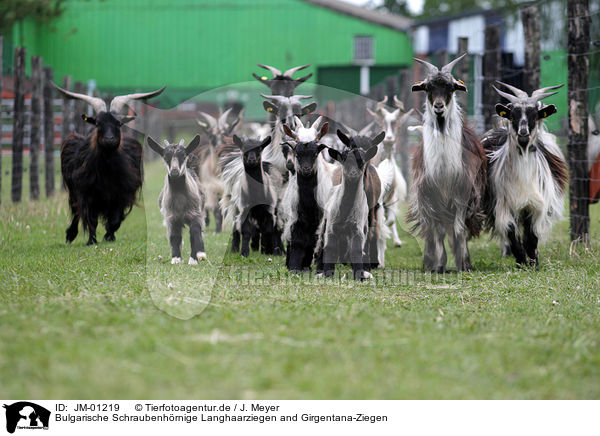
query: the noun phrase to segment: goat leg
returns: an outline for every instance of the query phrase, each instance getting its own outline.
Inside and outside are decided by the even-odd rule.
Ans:
[[[222,220],[223,220],[221,211],[220,206],[217,205],[214,209],[213,212],[215,219],[215,232],[219,234],[222,230]]]
[[[182,233],[182,223],[176,221],[168,223],[167,231],[169,242],[171,246],[171,258],[172,256],[171,264],[181,263],[181,255]]]
[[[232,236],[231,251],[235,253],[238,253],[240,248],[240,233],[238,230],[234,229],[232,232]]]
[[[533,227],[533,218],[531,214],[527,214],[524,218],[524,222],[523,227],[524,227],[523,240],[524,248],[529,259],[530,259],[529,264],[532,266],[537,267],[539,266],[538,249],[537,250],[538,242],[538,238],[535,233]]]
[[[106,230],[106,234],[104,236],[104,240],[109,241],[115,241],[115,232],[119,229],[121,224],[124,219],[124,214],[122,210],[117,210],[112,212],[108,218],[105,226]]]
[[[452,240],[452,247],[456,265],[458,271],[469,271],[471,268],[470,258],[468,252],[466,232],[461,232],[459,233],[454,233]]]
[[[521,241],[517,232],[515,224],[511,223],[508,227],[507,235],[510,245],[511,251],[519,265],[524,265],[526,262],[526,254],[521,243]]]
[[[78,214],[74,212],[70,226],[66,229],[66,241],[67,243],[71,243],[76,237],[78,233],[78,226],[80,218]]]
[[[252,223],[251,225],[249,214],[244,220],[242,224],[241,231],[242,238],[241,253],[242,256],[247,257],[249,256],[249,244],[252,234]]]
[[[205,259],[206,255],[202,235],[202,227],[199,221],[195,221],[190,224],[190,243],[191,245],[190,264],[193,264],[199,260]]]
[[[260,248],[260,241],[261,237],[259,228],[255,226],[253,226],[252,231],[252,235],[251,242],[250,246],[253,251],[258,251]]]
[[[98,215],[95,213],[88,213],[87,220],[87,225],[88,235],[89,233],[88,241],[86,245],[95,245],[97,242],[96,236],[96,232],[98,220]]]
[[[350,242],[350,255],[353,274],[355,280],[364,280],[365,276],[365,272],[363,264],[363,245],[358,237],[354,236]]]

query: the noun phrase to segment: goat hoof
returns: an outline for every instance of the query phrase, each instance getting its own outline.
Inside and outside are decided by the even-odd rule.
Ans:
[[[242,250],[240,254],[244,257],[246,257],[246,259],[249,255],[249,251],[246,250]]]
[[[97,241],[95,239],[93,240],[90,239],[86,244],[87,246],[96,245]]]
[[[188,261],[188,265],[198,265],[198,260],[193,258],[194,257],[190,257]]]
[[[106,233],[104,237],[104,240],[110,242],[114,242],[116,239],[114,234],[110,234]]]
[[[403,243],[402,242],[401,240],[395,240],[394,242],[394,246],[397,247],[401,247]]]
[[[205,252],[197,252],[196,256],[198,261],[201,261],[208,260],[207,256]]]
[[[177,264],[181,263],[181,258],[179,257],[173,257],[171,260],[171,264]]]

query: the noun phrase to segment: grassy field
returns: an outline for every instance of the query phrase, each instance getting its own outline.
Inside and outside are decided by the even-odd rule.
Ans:
[[[253,254],[247,259],[224,253],[230,236],[207,230],[205,238],[210,265],[169,265],[169,251],[156,201],[165,170],[158,161],[146,167],[145,208],[136,207],[117,234],[117,241],[87,248],[82,235],[69,247],[63,241],[68,218],[65,196],[14,205],[8,201],[9,177],[4,173],[0,211],[0,397],[7,398],[309,398],[565,398],[600,398],[600,283],[598,242],[585,251],[581,246],[570,253],[566,221],[556,228],[551,241],[541,247],[541,271],[518,270],[513,259],[501,259],[497,245],[485,237],[470,244],[475,272],[434,277],[422,275],[419,242],[403,233],[404,247],[388,249],[387,271],[377,273],[377,283],[357,283],[347,280],[312,281],[307,277],[288,277],[282,259]],[[600,224],[598,206],[593,206],[593,241],[599,241]],[[183,255],[190,254],[187,240]]]

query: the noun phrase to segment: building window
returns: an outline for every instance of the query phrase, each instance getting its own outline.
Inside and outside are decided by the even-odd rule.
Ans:
[[[374,57],[373,36],[354,36],[354,59],[355,63],[363,64],[366,63],[371,63],[374,61]]]

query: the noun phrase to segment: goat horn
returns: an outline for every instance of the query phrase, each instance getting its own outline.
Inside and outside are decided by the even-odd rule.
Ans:
[[[379,111],[384,108],[384,106],[387,104],[388,98],[387,94],[383,99],[382,101],[377,102],[376,107],[376,111]]]
[[[514,95],[520,98],[527,98],[528,94],[524,91],[511,85],[498,81],[495,82],[503,86],[509,90],[513,92]]]
[[[293,118],[295,122],[295,128],[296,130],[300,128],[304,128],[304,125],[301,120],[296,114]]]
[[[89,96],[85,94],[75,93],[64,89],[58,86],[52,82],[50,82],[54,88],[66,96],[70,98],[78,99],[86,102],[91,105],[97,115],[100,112],[106,111],[107,109],[106,103],[100,98]]]
[[[372,121],[364,127],[358,132],[358,136],[366,136],[372,128],[374,122]]]
[[[160,95],[164,90],[167,86],[163,86],[163,87],[157,90],[150,92],[144,93],[140,93],[128,94],[114,97],[111,102],[110,107],[110,111],[113,111],[118,114],[120,113],[124,106],[128,104],[131,100],[135,100],[151,98]]]
[[[218,126],[218,122],[216,118],[204,112],[200,112],[199,114],[204,117],[207,122],[209,123],[209,127],[212,128],[214,128],[217,124]]]
[[[311,95],[293,95],[288,98],[293,99],[306,99],[313,98],[313,96]]]
[[[276,68],[271,66],[258,63],[257,65],[262,68],[269,70],[273,75],[273,77],[281,76],[282,75],[281,71]]]
[[[444,72],[450,73],[451,75],[453,67],[463,58],[468,54],[466,53],[464,53],[464,54],[456,58],[452,61],[446,65],[442,67],[441,71]]]
[[[401,112],[404,112],[405,110],[404,103],[400,100],[398,99],[396,95],[393,96],[393,97],[395,105]]]
[[[266,95],[261,93],[260,95],[264,98],[280,102],[282,102],[288,99],[288,97],[286,97],[278,95]]]
[[[415,61],[424,65],[428,68],[428,72],[435,75],[436,74],[439,72],[438,68],[434,65],[424,60],[417,58],[413,58]]]
[[[542,88],[536,90],[531,94],[531,98],[535,98],[537,102],[538,101],[551,95],[553,95],[557,93],[558,92],[554,92],[550,93],[547,91],[551,91],[555,89],[558,89],[564,86],[564,84],[559,84],[561,85],[550,86]]]
[[[521,99],[520,98],[516,96],[499,90],[499,89],[492,85],[493,89],[501,96],[505,98],[511,102],[511,103],[515,103],[519,101]]]
[[[318,129],[319,126],[323,119],[323,116],[320,116],[312,123],[311,128]]]
[[[542,93],[538,93],[536,94],[537,91],[533,93],[534,94],[530,97],[529,101],[536,103],[543,99],[556,94],[558,93],[558,91]]]
[[[230,112],[231,112],[232,108],[231,107],[222,113],[218,119],[218,125],[224,125]]]
[[[299,66],[286,70],[283,74],[284,77],[287,77],[292,78],[292,76],[295,72],[306,68],[310,66],[312,64],[308,64],[300,66]]]

